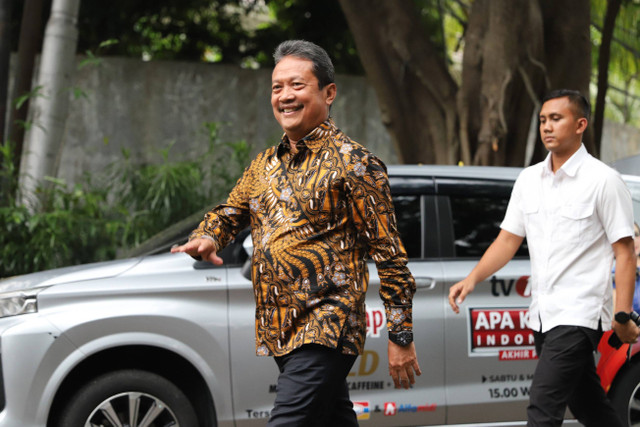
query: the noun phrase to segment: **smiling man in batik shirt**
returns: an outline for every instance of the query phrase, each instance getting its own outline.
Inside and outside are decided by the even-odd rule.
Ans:
[[[368,286],[368,272],[365,259],[369,256],[376,262],[381,284],[380,296],[384,302],[389,333],[389,370],[396,386],[407,388],[415,382],[414,374],[420,375],[412,332],[412,301],[416,284],[407,267],[407,255],[399,237],[385,165],[366,149],[343,134],[328,115],[336,94],[333,65],[323,49],[310,42],[295,40],[282,43],[275,51],[271,101],[274,115],[285,133],[280,143],[260,154],[245,171],[225,203],[210,211],[185,245],[172,249],[219,264],[223,263],[216,253],[224,247],[243,229],[250,226],[253,242],[252,275],[256,305],[256,354],[274,356],[279,368],[276,402],[268,426],[357,426],[346,382],[346,376],[363,348],[366,332],[365,294]]]

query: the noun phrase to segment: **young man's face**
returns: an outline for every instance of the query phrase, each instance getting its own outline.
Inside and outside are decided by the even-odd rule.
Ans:
[[[333,82],[320,90],[318,80],[312,72],[313,65],[311,61],[292,56],[285,56],[275,67],[272,74],[272,85],[271,100],[274,116],[291,141],[298,141],[327,119],[329,114],[329,108],[336,95],[336,86]]]
[[[577,117],[567,96],[548,100],[544,103],[540,112],[540,132],[541,138],[547,150],[555,154],[562,155],[571,154],[579,148],[582,140],[582,135],[586,128],[587,124],[586,118]]]

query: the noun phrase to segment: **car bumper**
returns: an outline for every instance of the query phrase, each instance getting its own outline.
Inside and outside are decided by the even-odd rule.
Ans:
[[[63,378],[55,373],[63,369],[62,362],[75,348],[69,341],[60,335],[56,328],[36,313],[8,318],[0,319],[0,360],[2,391],[2,409],[0,413],[0,427],[37,427],[45,426],[50,407],[54,397],[54,390],[51,380],[47,383],[44,379]]]

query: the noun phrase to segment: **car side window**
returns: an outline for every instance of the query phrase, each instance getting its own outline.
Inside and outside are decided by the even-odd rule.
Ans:
[[[421,204],[419,195],[395,195],[393,199],[399,232],[409,258],[421,258],[421,238],[422,234],[421,229]]]
[[[449,197],[452,215],[455,253],[455,258],[480,258],[495,239],[500,231],[500,225],[503,219],[509,201],[509,197],[492,197],[484,195],[477,196],[471,195],[466,196],[450,195]],[[529,256],[525,241],[516,254],[516,258]]]
[[[468,258],[479,259],[495,239],[500,231],[500,225],[503,220],[511,194],[513,182],[509,180],[474,178],[458,178],[449,177],[436,179],[439,197],[439,227],[441,236],[442,258]],[[528,257],[528,250],[525,242],[516,253],[515,257]]]

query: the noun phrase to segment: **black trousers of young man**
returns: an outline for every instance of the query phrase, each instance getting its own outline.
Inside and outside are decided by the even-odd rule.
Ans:
[[[343,354],[338,350],[319,345],[310,344],[301,347],[286,355],[274,358],[280,370],[277,385],[275,403],[267,427],[323,427],[327,426],[342,427],[359,426],[349,395],[346,378],[357,357]]]
[[[558,326],[545,333],[534,332],[535,345],[539,358],[530,391],[530,403],[527,409],[528,427],[540,427],[561,426],[567,406],[580,423],[587,427],[622,427],[623,425],[606,396],[596,371],[593,353],[602,334],[601,331],[575,326]]]

